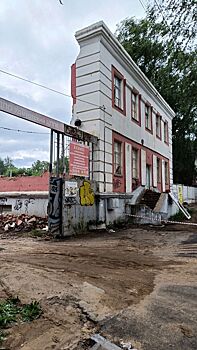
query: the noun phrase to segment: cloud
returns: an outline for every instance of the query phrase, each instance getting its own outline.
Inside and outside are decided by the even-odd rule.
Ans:
[[[122,0],[121,2],[112,0],[102,0],[98,1],[85,0],[76,2],[69,0],[64,0],[64,6],[60,5],[58,0],[16,0],[1,1],[0,13],[1,52],[0,59],[0,69],[16,74],[63,92],[70,95],[70,66],[75,60],[79,49],[74,37],[76,31],[99,20],[103,19],[114,33],[117,23],[129,15],[143,16],[144,12],[138,0]],[[69,123],[71,116],[71,99],[51,92],[0,73],[0,96],[64,122]],[[0,157],[2,158],[8,155],[15,160],[16,165],[28,164],[33,159],[41,159],[48,156],[48,135],[22,134],[0,130]],[[36,131],[47,132],[47,130],[40,127],[5,114],[0,113],[0,126]],[[38,149],[35,153],[33,146],[36,142]]]

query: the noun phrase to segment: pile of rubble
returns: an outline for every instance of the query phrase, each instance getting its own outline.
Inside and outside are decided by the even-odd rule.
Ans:
[[[18,216],[17,215],[9,214],[4,214],[0,215],[0,232],[19,232],[23,231],[24,232],[28,232],[34,229],[39,230],[48,231],[48,219],[34,216],[29,216],[25,214],[22,214]]]

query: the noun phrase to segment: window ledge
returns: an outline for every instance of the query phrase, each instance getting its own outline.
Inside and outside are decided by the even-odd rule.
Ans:
[[[145,130],[151,134],[153,134],[153,130],[146,127],[145,126]]]
[[[138,120],[132,117],[132,121],[139,126],[141,126],[141,124],[140,120]]]

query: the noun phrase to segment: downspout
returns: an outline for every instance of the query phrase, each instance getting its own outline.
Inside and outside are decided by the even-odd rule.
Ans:
[[[105,111],[106,109],[104,105],[103,104],[102,110],[103,108],[104,118],[104,192],[106,192],[106,128]],[[104,197],[104,215],[105,227],[107,223],[107,205],[106,201],[107,199],[108,198]]]

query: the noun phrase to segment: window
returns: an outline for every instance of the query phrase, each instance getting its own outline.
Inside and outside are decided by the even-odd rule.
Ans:
[[[161,138],[161,116],[157,114],[156,117],[156,135],[160,140]]]
[[[138,177],[138,151],[137,149],[133,149],[132,152],[132,177],[133,179],[137,179]]]
[[[122,175],[122,143],[120,142],[115,141],[114,144],[114,174],[117,175]]]
[[[132,92],[131,108],[132,112],[132,118],[137,121],[139,121],[138,105],[138,94],[134,92]]]
[[[152,131],[152,117],[151,113],[152,115],[151,106],[147,104],[145,106],[145,128],[150,131]]]
[[[0,213],[11,212],[12,210],[12,205],[0,205]]]
[[[165,162],[165,184],[169,184],[169,175],[168,166],[168,162]]]
[[[166,120],[164,123],[164,142],[167,143],[168,143],[168,123]]]
[[[112,106],[120,112],[125,115],[126,114],[126,110],[125,105],[126,107],[125,98],[125,80],[122,74],[119,72],[112,66]]]
[[[114,102],[115,106],[118,106],[116,107],[122,108],[122,80],[118,77],[115,74],[114,79]]]
[[[157,158],[157,182],[160,183],[161,183],[161,168],[160,164],[161,164],[160,158]]]

